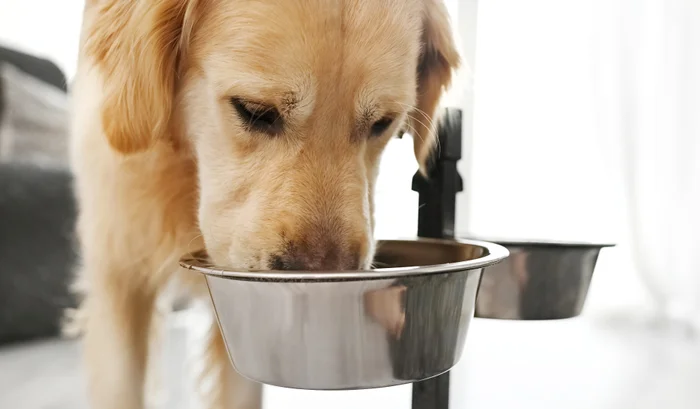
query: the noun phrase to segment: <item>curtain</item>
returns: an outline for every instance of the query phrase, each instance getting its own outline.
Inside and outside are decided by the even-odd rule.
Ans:
[[[700,26],[700,3],[695,0],[598,0],[595,4],[595,13],[603,17],[594,29],[595,54],[598,123],[602,146],[610,163],[617,164],[629,242],[635,270],[651,298],[654,317],[666,322],[676,322],[692,330],[700,321],[700,177]]]
[[[462,235],[505,238],[616,242],[619,247],[602,252],[586,310],[606,311],[623,306],[649,316],[691,325],[700,321],[700,112],[700,16],[700,3],[696,0],[528,0],[491,0],[479,3],[477,36],[472,79],[473,103],[459,101],[465,109],[473,109],[473,123],[467,124],[461,173],[465,179],[465,191],[458,200],[458,232]],[[472,7],[459,5],[459,18]],[[462,38],[468,29],[459,23]]]

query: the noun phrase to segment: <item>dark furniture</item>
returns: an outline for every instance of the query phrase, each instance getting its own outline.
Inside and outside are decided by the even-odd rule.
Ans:
[[[62,91],[67,92],[67,82],[64,74],[59,67],[49,60],[30,55],[25,53],[8,48],[0,46],[0,63],[7,63],[11,64],[30,75],[47,83],[54,86]]]
[[[48,169],[10,161],[0,164],[0,344],[23,341],[59,335],[61,319],[64,308],[74,305],[68,289],[75,261],[72,234],[76,211],[72,195],[71,178],[68,169]],[[33,76],[66,92],[66,78],[58,67],[49,61],[6,48],[0,47],[0,64],[8,63]],[[2,81],[0,81],[0,121],[2,121],[3,103]]]

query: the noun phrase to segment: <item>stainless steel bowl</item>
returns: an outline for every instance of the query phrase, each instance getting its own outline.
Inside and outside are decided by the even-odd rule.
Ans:
[[[571,318],[579,315],[583,309],[599,254],[602,248],[614,246],[610,244],[579,243],[569,242],[517,242],[498,240],[492,240],[509,249],[510,255],[504,262],[490,266],[484,271],[477,299],[475,316],[481,318],[509,319],[514,320],[545,320]]]
[[[487,242],[421,239],[379,242],[376,264],[382,268],[369,271],[323,272],[299,271],[269,271],[249,272],[231,271],[209,264],[204,252],[181,259],[183,267],[205,274],[211,296],[232,364],[240,374],[257,382],[289,388],[324,390],[366,389],[403,384],[431,378],[447,371],[457,363],[462,353],[469,324],[472,318],[482,270],[506,258],[509,253],[504,247]]]

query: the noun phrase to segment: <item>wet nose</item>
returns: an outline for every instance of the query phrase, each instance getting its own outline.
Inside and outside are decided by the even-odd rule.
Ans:
[[[362,253],[360,244],[344,245],[332,242],[324,242],[312,243],[301,241],[300,242],[292,243],[287,246],[283,253],[272,257],[269,263],[269,268],[273,270],[324,271],[334,271],[357,270],[362,267]]]

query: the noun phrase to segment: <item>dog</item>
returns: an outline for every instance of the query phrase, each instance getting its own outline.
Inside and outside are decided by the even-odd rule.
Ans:
[[[81,303],[73,322],[81,328],[91,406],[100,409],[143,409],[149,349],[157,328],[156,302],[169,284],[175,281],[195,297],[209,298],[202,279],[177,267],[179,257],[193,250],[205,247],[214,264],[253,270],[341,270],[370,268],[374,252],[373,191],[382,152],[391,138],[404,129],[413,136],[416,157],[423,172],[435,144],[435,114],[441,97],[460,62],[444,3],[436,0],[86,0],[76,77],[72,85],[71,162],[79,214],[76,229],[81,261],[75,285]],[[212,326],[207,344],[205,362],[212,386],[206,396],[208,408],[260,409],[261,387],[240,377],[231,366],[217,325]]]

